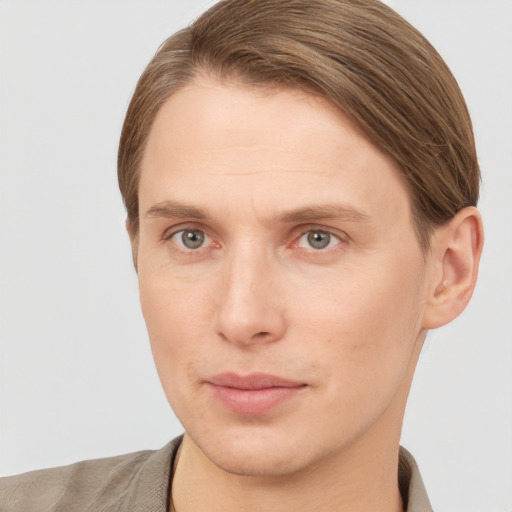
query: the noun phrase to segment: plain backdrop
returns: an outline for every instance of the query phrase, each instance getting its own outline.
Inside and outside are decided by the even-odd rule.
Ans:
[[[137,78],[162,40],[197,16],[210,2],[202,0],[164,1],[52,1],[0,0],[0,302],[0,471],[2,475],[160,446],[182,431],[166,401],[157,378],[138,301],[137,287],[116,179],[116,149],[123,117]],[[467,99],[474,122],[483,177],[481,208],[486,226],[486,243],[479,284],[469,308],[457,321],[430,335],[417,371],[406,416],[402,442],[418,460],[434,509],[439,512],[512,511],[512,162],[512,2],[508,0],[390,0],[391,4],[431,40],[451,67]]]

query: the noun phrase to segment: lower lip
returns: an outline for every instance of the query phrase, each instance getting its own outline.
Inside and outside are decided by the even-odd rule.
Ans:
[[[275,387],[260,389],[241,389],[209,384],[215,398],[230,410],[238,414],[253,415],[263,414],[288,401],[295,397],[305,386],[287,387]]]

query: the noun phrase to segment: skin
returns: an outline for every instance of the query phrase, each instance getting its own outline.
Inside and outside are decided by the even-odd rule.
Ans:
[[[149,136],[141,168],[139,191],[140,232],[131,234],[139,275],[141,303],[157,368],[167,398],[186,432],[174,478],[172,496],[176,511],[403,510],[397,484],[398,443],[407,396],[426,330],[450,321],[465,307],[474,286],[482,242],[480,217],[474,208],[464,209],[452,222],[435,232],[430,254],[423,254],[414,231],[409,194],[394,162],[376,148],[328,102],[293,90],[262,91],[203,77],[171,96],[158,113]],[[303,383],[298,394],[261,415],[236,414],[214,398],[208,379],[224,371],[245,375],[260,371]],[[199,244],[196,249],[183,245],[184,229]],[[328,241],[325,248],[311,247],[315,236]]]

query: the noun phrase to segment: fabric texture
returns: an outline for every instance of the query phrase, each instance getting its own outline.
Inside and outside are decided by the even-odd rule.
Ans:
[[[68,466],[34,471],[16,476],[0,478],[0,512],[168,512],[171,480],[171,470],[183,436],[179,436],[158,451],[145,451],[109,458],[83,461]],[[400,448],[399,481],[407,512],[433,512],[415,461],[410,453]]]

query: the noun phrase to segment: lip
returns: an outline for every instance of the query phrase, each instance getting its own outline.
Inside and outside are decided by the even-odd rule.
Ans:
[[[261,373],[255,373],[244,376],[233,373],[221,373],[206,380],[206,384],[210,389],[214,398],[231,411],[239,414],[252,415],[263,414],[292,399],[306,387],[306,383],[287,379],[277,376]]]

